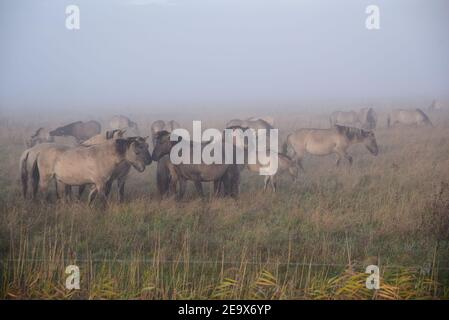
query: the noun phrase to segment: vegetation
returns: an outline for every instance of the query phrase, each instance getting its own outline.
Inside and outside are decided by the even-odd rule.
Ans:
[[[18,182],[18,163],[27,129],[19,124],[1,122],[0,131],[0,298],[15,299],[33,298],[48,299],[267,299],[449,299],[449,187],[449,126],[440,122],[436,128],[412,128],[380,129],[375,132],[380,149],[378,157],[372,156],[362,145],[350,149],[355,164],[350,168],[346,163],[336,169],[334,158],[308,157],[304,163],[305,171],[295,185],[287,178],[281,179],[278,193],[262,192],[263,178],[247,172],[243,173],[240,199],[199,199],[190,184],[186,200],[177,203],[172,199],[158,200],[156,191],[154,163],[142,175],[134,171],[127,185],[127,202],[119,205],[114,199],[106,209],[88,207],[85,201],[23,201]],[[81,272],[81,289],[69,291],[65,287],[65,268],[72,264],[78,265]],[[366,265],[378,264],[381,274],[381,289],[366,290]],[[279,125],[287,132],[293,128],[286,122]]]

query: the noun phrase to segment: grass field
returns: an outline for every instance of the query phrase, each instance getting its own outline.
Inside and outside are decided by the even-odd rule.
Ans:
[[[189,183],[187,198],[179,203],[169,198],[159,202],[156,195],[154,163],[141,174],[133,171],[126,188],[127,203],[119,204],[113,199],[106,210],[88,207],[85,202],[34,202],[22,200],[18,180],[18,160],[24,148],[23,139],[29,129],[23,123],[3,120],[0,124],[0,298],[86,299],[99,298],[140,299],[226,298],[273,299],[449,299],[449,123],[446,116],[431,118],[437,126],[433,128],[380,128],[375,132],[380,151],[376,158],[362,146],[354,146],[350,151],[355,161],[351,168],[345,163],[336,169],[334,157],[308,157],[304,163],[305,171],[295,185],[287,176],[281,180],[277,194],[262,191],[263,178],[244,171],[239,199],[199,199]],[[379,291],[365,289],[365,267],[374,263],[380,267],[381,282]],[[65,288],[65,268],[72,264],[78,265],[81,272],[81,289],[70,291]],[[292,129],[315,124],[288,118],[278,124],[284,134]]]

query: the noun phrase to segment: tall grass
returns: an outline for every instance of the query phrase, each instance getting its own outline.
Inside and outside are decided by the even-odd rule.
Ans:
[[[55,299],[245,299],[430,299],[449,298],[449,266],[447,225],[449,218],[448,205],[449,195],[443,182],[449,182],[449,127],[441,125],[433,129],[382,129],[376,132],[381,154],[374,158],[360,145],[351,150],[355,160],[353,167],[334,168],[334,158],[307,158],[304,164],[306,171],[295,185],[287,178],[281,180],[279,193],[261,192],[262,178],[247,172],[243,173],[240,199],[198,199],[193,188],[189,188],[186,201],[176,202],[172,199],[157,200],[155,187],[154,164],[142,174],[133,173],[127,186],[128,203],[118,204],[114,199],[104,211],[99,207],[87,207],[85,200],[68,203],[61,201],[43,202],[23,201],[20,196],[17,172],[18,159],[23,148],[21,135],[25,128],[6,128],[4,124],[1,128],[0,171],[0,298],[15,299],[32,298]],[[72,264],[78,265],[81,272],[81,290],[68,291],[65,287],[65,268]],[[365,268],[371,264],[379,265],[381,272],[381,289],[367,290]]]

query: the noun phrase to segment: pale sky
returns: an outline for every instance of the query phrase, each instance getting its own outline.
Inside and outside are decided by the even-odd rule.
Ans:
[[[341,0],[129,0],[0,0],[0,108],[46,108],[124,106],[132,108],[158,106],[171,107],[189,105],[213,106],[219,104],[242,104],[249,102],[283,103],[317,99],[361,99],[394,97],[445,98],[449,96],[449,1],[445,0]],[[76,3],[80,9],[80,30],[70,31],[65,28],[65,6]],[[377,4],[380,9],[380,30],[370,31],[365,28],[366,5]]]

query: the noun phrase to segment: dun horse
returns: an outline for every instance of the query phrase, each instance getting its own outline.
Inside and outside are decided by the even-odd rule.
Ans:
[[[93,183],[94,187],[89,194],[89,205],[98,194],[102,199],[106,201],[106,190],[108,181],[114,178],[114,173],[118,172],[121,165],[126,162],[133,166],[137,171],[142,172],[145,170],[145,166],[151,164],[151,156],[148,150],[148,145],[142,137],[133,138],[110,140],[104,143],[87,147],[79,147],[70,149],[59,156],[54,166],[54,176],[61,184],[72,186],[80,186]]]
[[[373,132],[361,129],[337,125],[330,129],[301,129],[294,132],[288,136],[284,146],[284,152],[291,156],[303,170],[302,160],[306,153],[314,155],[328,155],[333,153],[337,154],[337,158],[336,165],[338,166],[343,157],[348,160],[352,165],[352,157],[347,153],[347,149],[354,144],[361,143],[365,144],[366,148],[374,155],[378,155],[378,146]]]
[[[278,153],[278,168],[277,172],[273,175],[266,175],[264,179],[264,191],[266,190],[269,184],[273,191],[276,192],[277,186],[277,181],[280,174],[287,173],[292,177],[295,182],[298,176],[298,168],[295,163],[291,158],[284,154]],[[251,172],[255,172],[259,173],[262,166],[259,164],[247,164],[246,166]]]
[[[362,129],[371,130],[375,129],[377,120],[377,116],[372,108],[363,108],[358,111],[360,112],[352,111],[336,111],[332,113],[329,119],[331,127],[338,124],[339,125],[354,127],[358,127]]]
[[[412,125],[419,126],[424,125],[433,126],[433,125],[429,118],[421,109],[411,110],[406,110],[398,109],[392,111],[389,115],[387,121],[387,127],[396,126],[394,125],[400,124],[408,126]]]

